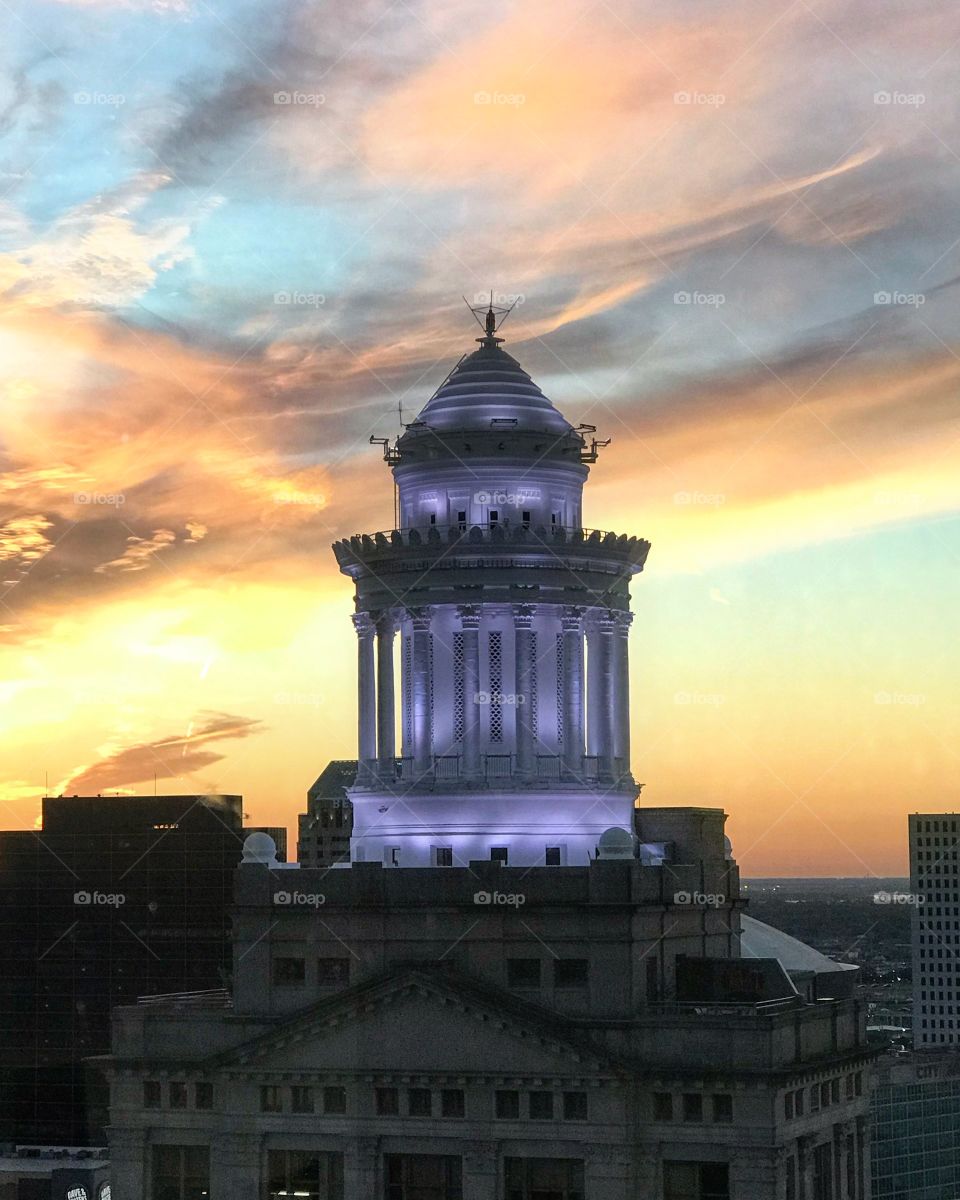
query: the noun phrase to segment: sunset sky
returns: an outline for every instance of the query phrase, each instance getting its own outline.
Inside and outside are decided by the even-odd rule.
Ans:
[[[0,828],[33,828],[43,792],[158,791],[240,791],[252,822],[294,826],[308,787],[329,759],[355,756],[355,651],[349,582],[338,574],[329,544],[341,535],[392,526],[391,478],[368,436],[395,436],[477,335],[461,296],[517,297],[506,346],[570,420],[594,423],[613,442],[590,473],[584,523],[650,538],[654,548],[634,587],[632,658],[634,770],[647,803],[722,806],[745,875],[885,875],[905,872],[906,812],[960,808],[960,210],[959,7],[942,0],[692,0],[663,4],[526,0],[517,3],[261,0],[9,0],[0,41]]]

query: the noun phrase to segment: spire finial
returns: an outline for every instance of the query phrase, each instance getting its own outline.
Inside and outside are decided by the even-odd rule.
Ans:
[[[505,340],[501,337],[496,336],[498,330],[517,303],[519,298],[507,307],[495,306],[493,289],[491,290],[488,305],[484,311],[485,305],[472,305],[463,297],[465,303],[484,332],[484,337],[476,339],[479,344],[486,347],[495,347]]]

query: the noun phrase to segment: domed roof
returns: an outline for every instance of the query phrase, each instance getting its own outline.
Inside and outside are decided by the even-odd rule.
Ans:
[[[437,431],[489,429],[494,421],[506,428],[562,434],[571,431],[572,427],[513,357],[491,339],[483,339],[479,348],[461,361],[418,415],[414,424],[421,423]]]
[[[757,919],[744,914],[741,918],[741,955],[745,958],[777,958],[787,971],[811,971],[817,973],[828,973],[857,970],[855,965],[836,962],[802,941]]]

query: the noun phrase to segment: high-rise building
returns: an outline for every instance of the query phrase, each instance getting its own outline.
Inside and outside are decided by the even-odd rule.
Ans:
[[[491,310],[479,349],[463,360],[386,455],[397,480],[401,529],[337,542],[338,561],[357,586],[359,751],[355,779],[346,791],[353,818],[350,860],[330,865],[280,864],[269,837],[249,837],[236,875],[232,987],[221,995],[181,995],[116,1010],[112,1053],[99,1062],[111,1084],[111,1182],[124,1197],[359,1200],[869,1200],[867,1071],[874,1058],[849,971],[757,922],[744,941],[739,875],[718,809],[634,807],[638,789],[630,770],[626,641],[631,577],[644,565],[647,542],[583,528],[579,495],[598,444],[566,421],[500,344]],[[344,764],[316,792],[334,798]],[[400,633],[400,704],[396,704],[394,649]]]
[[[331,761],[310,788],[307,795],[307,811],[298,818],[298,862],[305,867],[326,867],[350,861],[350,842],[353,825],[353,812],[348,793],[357,775],[357,759]]]
[[[939,1200],[960,1195],[960,1054],[955,1050],[928,1050],[886,1055],[878,1066],[871,1101],[871,1158],[872,1200]]]
[[[107,1098],[101,1077],[83,1066],[83,1058],[109,1048],[111,1007],[148,995],[224,987],[229,971],[229,910],[233,874],[243,838],[241,796],[62,796],[43,798],[41,829],[0,833],[0,1142],[82,1145],[91,1140],[103,1145]]]
[[[913,1015],[914,1048],[919,1049],[960,1045],[960,863],[957,856],[960,843],[960,817],[955,813],[919,813],[908,815],[911,890],[907,897],[912,909]]]

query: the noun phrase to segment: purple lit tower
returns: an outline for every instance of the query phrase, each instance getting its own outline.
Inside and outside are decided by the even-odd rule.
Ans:
[[[628,645],[631,576],[641,571],[650,546],[645,540],[582,527],[582,490],[599,444],[593,426],[572,426],[503,347],[492,307],[478,349],[465,356],[384,456],[396,480],[400,529],[344,539],[333,546],[341,571],[354,579],[358,644],[359,766],[350,797],[354,808],[351,860],[407,867],[458,865],[490,857],[514,865],[584,865],[596,855],[601,833],[619,827],[631,837],[606,836],[603,854],[632,855],[633,808],[639,791],[630,769]],[[397,754],[396,643],[399,635],[401,755]]]

